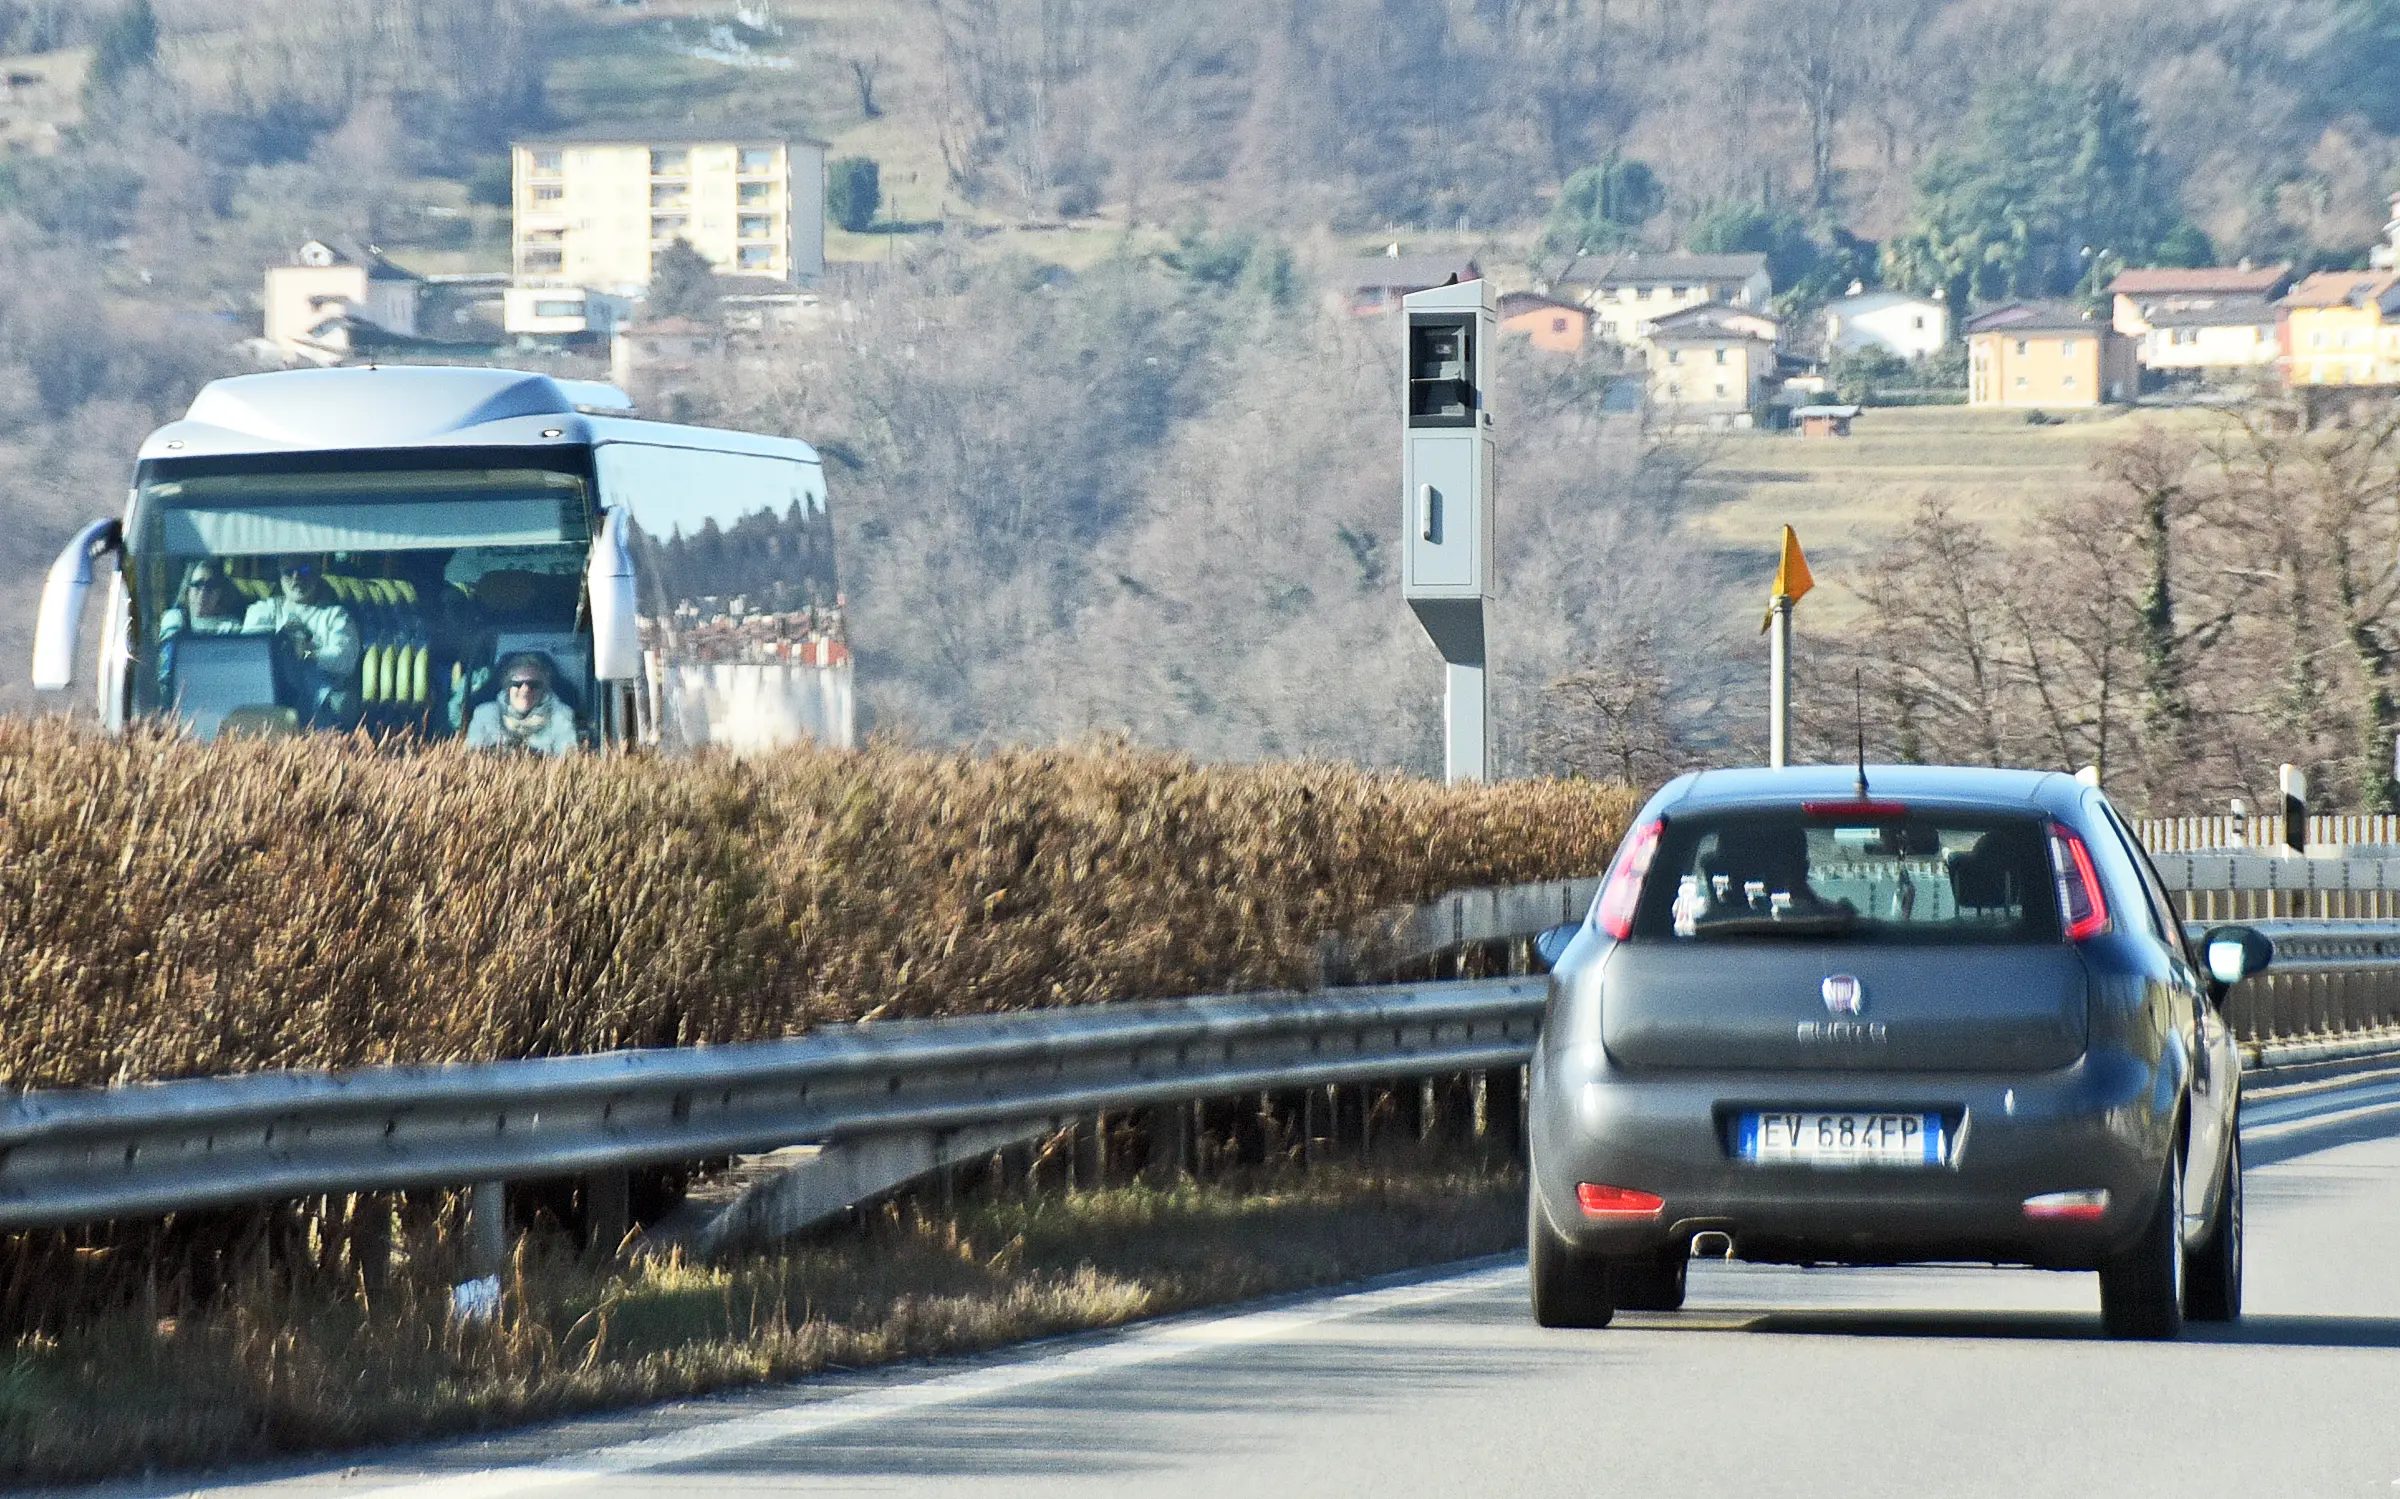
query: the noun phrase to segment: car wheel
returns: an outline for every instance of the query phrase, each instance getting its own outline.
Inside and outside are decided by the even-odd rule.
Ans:
[[[1553,1328],[1599,1328],[1607,1326],[1615,1314],[1607,1274],[1607,1262],[1599,1256],[1581,1252],[1555,1233],[1541,1207],[1537,1192],[1528,1188],[1528,1259],[1532,1309],[1537,1325]]]
[[[2181,1328],[2186,1267],[2181,1232],[2182,1196],[2181,1152],[2171,1152],[2164,1180],[2152,1213],[2135,1244],[2103,1262],[2100,1270],[2103,1322],[2110,1337],[2154,1340],[2173,1338]]]
[[[2241,1315],[2243,1264],[2243,1193],[2240,1145],[2237,1134],[2228,1146],[2224,1180],[2205,1242],[2189,1256],[2184,1308],[2188,1320],[2231,1323]]]
[[[1608,1265],[1608,1283],[1613,1301],[1619,1310],[1670,1311],[1679,1309],[1685,1301],[1689,1255],[1687,1246],[1677,1243],[1656,1254],[1612,1258]]]

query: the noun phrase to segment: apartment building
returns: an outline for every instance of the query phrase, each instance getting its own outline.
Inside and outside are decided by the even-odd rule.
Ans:
[[[513,271],[518,287],[591,290],[615,296],[638,296],[650,282],[653,254],[678,239],[686,241],[725,273],[799,283],[817,280],[824,270],[825,147],[820,142],[715,136],[704,138],[546,138],[513,143]]]

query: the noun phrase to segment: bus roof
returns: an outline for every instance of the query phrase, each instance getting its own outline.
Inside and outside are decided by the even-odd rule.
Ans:
[[[276,372],[219,379],[203,387],[182,419],[155,430],[139,449],[141,459],[443,447],[580,446],[612,441],[729,451],[818,462],[814,448],[796,439],[585,414],[577,408],[576,383],[533,372],[471,367],[384,365]]]

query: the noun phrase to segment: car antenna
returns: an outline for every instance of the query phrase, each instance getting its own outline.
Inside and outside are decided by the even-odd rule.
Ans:
[[[1857,762],[1856,795],[1862,801],[1868,798],[1869,791],[1865,755],[1863,716],[1863,667],[1854,667],[1854,720],[1856,728]]]

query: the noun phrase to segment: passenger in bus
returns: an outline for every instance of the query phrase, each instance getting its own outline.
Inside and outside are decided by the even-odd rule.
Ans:
[[[349,713],[363,649],[361,633],[349,609],[334,600],[325,581],[323,558],[305,555],[286,557],[279,571],[280,591],[251,605],[242,620],[243,633],[276,635],[285,682],[299,701],[292,703],[312,723]]]
[[[163,610],[160,617],[158,675],[161,693],[171,693],[175,670],[177,639],[186,634],[234,634],[242,629],[242,609],[239,596],[217,560],[205,557],[187,566],[176,602]]]
[[[579,745],[574,711],[556,696],[552,666],[546,657],[533,651],[512,654],[501,663],[499,697],[474,709],[465,738],[471,747],[561,755],[574,751]]]
[[[162,639],[187,632],[199,634],[226,634],[241,631],[243,612],[239,595],[217,560],[205,557],[188,565],[175,603],[162,612],[159,628]]]

